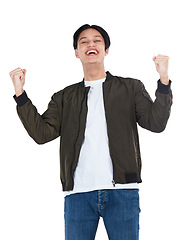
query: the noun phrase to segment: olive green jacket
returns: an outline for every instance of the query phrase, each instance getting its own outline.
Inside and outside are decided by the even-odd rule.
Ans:
[[[142,127],[153,132],[161,132],[165,129],[170,113],[172,102],[172,93],[170,87],[171,82],[167,85],[163,85],[159,79],[156,94],[156,98],[153,103],[142,82],[135,79],[113,76],[107,71],[107,76],[103,86],[103,94],[104,102],[110,153],[113,165],[113,179],[114,183],[126,184],[125,183],[141,182],[141,161],[138,134],[137,127],[137,123]],[[74,182],[74,174],[78,161],[82,143],[83,143],[86,125],[87,109],[87,100],[90,87],[85,87],[83,81],[67,87],[53,95],[46,111],[41,116],[37,111],[36,107],[32,103],[25,92],[19,97],[14,96],[17,103],[17,111],[20,118],[29,135],[39,144],[43,144],[52,140],[60,136],[60,177],[64,191],[73,190]]]

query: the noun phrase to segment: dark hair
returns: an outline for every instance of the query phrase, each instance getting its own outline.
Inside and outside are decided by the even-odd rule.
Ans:
[[[74,49],[77,49],[77,43],[79,36],[81,33],[83,31],[87,29],[88,29],[92,28],[96,30],[101,34],[104,39],[105,45],[105,50],[109,48],[110,44],[110,39],[108,33],[101,27],[96,25],[92,25],[86,24],[82,26],[74,33],[73,38],[73,45]]]

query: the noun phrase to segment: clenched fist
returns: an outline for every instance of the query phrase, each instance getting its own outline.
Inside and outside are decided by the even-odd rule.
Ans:
[[[160,80],[163,84],[167,85],[169,84],[168,69],[168,65],[169,57],[164,55],[159,54],[158,56],[154,56],[153,59],[153,60],[155,63],[157,72],[160,74]]]
[[[24,69],[18,68],[14,70],[9,73],[14,85],[15,91],[17,97],[21,95],[24,92],[23,87],[25,82],[25,78],[26,70]]]

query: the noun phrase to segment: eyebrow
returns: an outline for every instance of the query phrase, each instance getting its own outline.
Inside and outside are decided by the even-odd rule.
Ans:
[[[86,39],[88,37],[82,37],[82,38],[81,37],[79,41],[83,40],[82,39]],[[94,37],[98,37],[103,38],[99,35],[94,35]]]

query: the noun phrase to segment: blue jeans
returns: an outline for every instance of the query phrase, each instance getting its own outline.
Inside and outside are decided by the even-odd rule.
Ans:
[[[65,240],[94,240],[98,226],[99,218],[102,217],[108,236],[110,240],[139,240],[139,215],[140,211],[139,204],[139,190],[135,189],[130,190],[116,189],[109,189],[107,190],[97,190],[89,192],[79,193],[69,195],[65,197],[64,211],[65,225]]]

